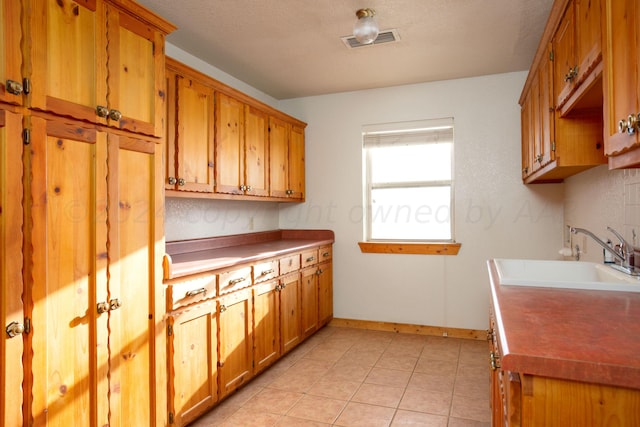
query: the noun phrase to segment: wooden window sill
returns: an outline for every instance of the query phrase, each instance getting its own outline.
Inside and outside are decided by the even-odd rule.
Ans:
[[[457,255],[461,246],[461,243],[385,243],[363,242],[357,242],[360,248],[362,253],[380,253],[403,254],[441,255]]]

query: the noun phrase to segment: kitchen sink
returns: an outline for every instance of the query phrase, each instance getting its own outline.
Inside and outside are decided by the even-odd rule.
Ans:
[[[640,281],[637,277],[631,276],[616,270],[609,265],[587,262],[547,260],[517,259],[494,259],[500,285],[515,286],[523,286],[596,290],[640,292]]]

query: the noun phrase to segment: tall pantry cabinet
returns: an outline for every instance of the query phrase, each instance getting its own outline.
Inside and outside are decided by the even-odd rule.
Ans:
[[[2,297],[0,315],[6,331],[0,350],[3,425],[89,426],[166,425],[166,396],[163,392],[166,378],[164,319],[165,304],[162,292],[163,218],[163,182],[161,137],[164,125],[164,36],[175,27],[128,0],[73,1],[69,0],[0,0],[3,40],[0,74],[15,69],[13,52],[21,52],[20,74],[10,85],[4,79],[0,91],[0,163],[1,184],[0,227]]]

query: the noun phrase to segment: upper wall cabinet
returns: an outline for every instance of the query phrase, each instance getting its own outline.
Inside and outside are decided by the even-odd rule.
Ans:
[[[143,9],[129,1],[119,0],[74,1],[68,0],[30,0],[29,5],[31,52],[30,107],[151,136],[162,136],[164,111],[164,34],[174,29],[158,19],[146,15],[144,20],[140,18]],[[124,9],[125,3],[131,10]]]
[[[214,131],[214,93],[213,89],[194,75],[182,72],[178,63],[167,59],[167,145],[166,162],[165,189],[207,193],[212,193],[214,189],[214,149],[213,145]]]
[[[167,150],[165,172],[167,196],[276,201],[303,201],[305,188],[304,151],[304,131],[306,124],[272,108],[203,74],[171,58],[167,58],[167,90],[168,94],[167,129]]]
[[[520,99],[522,124],[522,178],[525,183],[557,182],[584,170],[607,162],[603,149],[602,118],[602,66],[600,22],[601,12],[600,0],[556,0]]]
[[[22,27],[20,23],[23,13],[23,3],[19,0],[0,0],[0,40],[3,40],[0,44],[0,102],[5,102],[19,105],[23,103],[23,97],[24,93],[22,69],[23,61],[21,46],[22,37],[21,32]]]
[[[639,122],[640,118],[640,80],[638,67],[640,63],[640,46],[638,25],[640,25],[640,6],[637,0],[606,0],[604,18],[605,33],[604,48],[604,109],[605,151],[609,158],[609,165],[610,169],[640,166],[640,139],[638,135],[640,128]]]

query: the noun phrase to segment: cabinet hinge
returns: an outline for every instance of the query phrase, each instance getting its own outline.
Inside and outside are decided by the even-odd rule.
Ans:
[[[173,325],[168,325],[167,328],[167,334],[168,336],[172,336],[173,334]]]
[[[30,85],[31,83],[29,78],[24,78],[23,81],[23,90],[24,94],[29,94],[31,90],[30,91],[31,86]]]
[[[22,136],[24,145],[29,145],[31,141],[30,134],[30,129],[23,129]]]
[[[31,329],[31,322],[30,318],[26,317],[25,316],[24,323],[24,330],[23,334],[29,334]]]
[[[555,141],[552,141],[551,144],[551,151],[554,152],[556,151],[556,145]]]
[[[554,51],[550,51],[549,54],[549,59],[550,61],[554,61]]]
[[[168,414],[168,418],[169,424],[174,424],[174,416],[173,412],[169,412]]]

